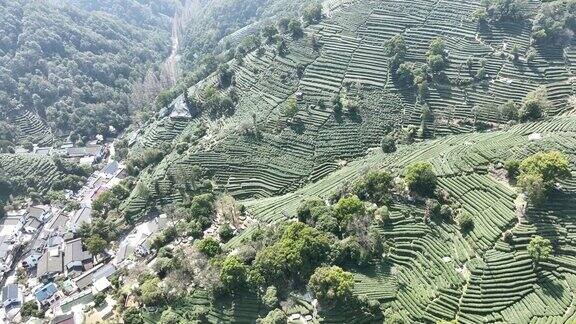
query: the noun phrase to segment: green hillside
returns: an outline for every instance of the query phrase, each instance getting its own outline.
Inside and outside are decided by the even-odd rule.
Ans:
[[[0,42],[0,118],[8,123],[1,125],[2,139],[1,151],[6,152],[9,147],[24,141],[41,145],[48,145],[69,135],[73,141],[85,142],[93,139],[97,133],[106,136],[115,135],[130,123],[130,112],[143,107],[135,107],[130,97],[133,84],[139,81],[151,67],[168,55],[171,17],[164,15],[172,12],[159,2],[157,8],[135,1],[112,1],[100,2],[100,7],[93,1],[46,1],[41,3],[34,1],[1,1],[0,6],[0,28],[2,35]]]
[[[184,100],[193,117],[171,118],[166,110],[140,131],[136,142],[128,151],[128,162],[140,185],[120,207],[126,220],[136,221],[151,209],[174,204],[192,212],[185,220],[195,219],[196,198],[181,189],[182,178],[199,177],[210,179],[217,193],[234,196],[241,214],[251,221],[230,239],[219,231],[222,248],[210,256],[197,242],[192,248],[193,258],[208,259],[203,272],[173,256],[166,257],[177,264],[166,277],[166,287],[172,287],[173,276],[191,275],[194,289],[141,316],[149,323],[169,318],[215,322],[251,322],[265,317],[264,323],[294,322],[305,316],[311,322],[344,323],[432,323],[453,321],[459,323],[568,323],[576,320],[573,301],[576,288],[574,244],[576,133],[573,100],[571,35],[575,4],[566,0],[545,5],[537,1],[493,1],[488,4],[466,1],[326,1],[321,21],[304,22],[304,30],[288,29],[263,27],[259,40],[247,37],[217,72],[186,90]],[[438,188],[430,196],[406,192],[407,167],[420,162],[430,163]],[[560,182],[527,172],[530,161],[539,159],[538,152],[560,152],[566,163]],[[391,176],[382,185],[390,196],[377,203],[360,189],[361,183],[382,171]],[[339,298],[334,290],[322,296],[321,277],[352,287],[348,296]],[[266,304],[271,284],[278,288],[281,312]],[[537,236],[550,244],[550,255],[539,259],[536,255]],[[554,8],[566,23],[552,28],[546,19]],[[341,276],[329,271],[315,277],[322,267],[336,265],[346,270]],[[158,163],[141,163],[154,153],[160,156]],[[321,301],[318,307],[311,304],[310,291]],[[217,209],[217,229],[225,212]],[[219,279],[204,277],[219,270]],[[213,293],[210,305],[206,300],[205,291]],[[306,246],[318,253],[308,256]],[[519,175],[512,167],[520,164]],[[322,246],[325,237],[331,247]]]
[[[233,84],[225,88],[219,87],[218,73],[189,89],[188,97],[199,106],[210,106],[205,97],[208,90],[211,101],[227,97],[233,98],[234,105],[219,118],[214,118],[214,108],[205,108],[199,116],[188,122],[164,117],[151,124],[142,135],[135,148],[168,147],[193,139],[199,143],[177,158],[181,164],[198,165],[213,176],[218,186],[238,198],[273,196],[291,191],[306,183],[315,181],[338,169],[340,165],[366,154],[368,150],[379,145],[384,135],[391,134],[398,142],[407,143],[427,138],[504,127],[509,121],[503,106],[512,99],[519,106],[530,91],[544,92],[548,100],[547,115],[560,115],[574,109],[568,101],[572,94],[570,49],[559,45],[532,43],[530,20],[483,23],[473,20],[473,14],[482,6],[478,3],[445,1],[435,2],[429,9],[425,1],[384,2],[359,1],[345,4],[328,11],[329,18],[305,28],[302,37],[281,36],[282,44],[286,45],[285,53],[280,55],[276,43],[261,46],[240,59],[234,59],[228,63]],[[405,62],[418,65],[425,64],[428,46],[436,36],[444,39],[447,64],[443,72],[429,75],[426,82],[428,90],[425,96],[418,95],[416,90],[401,83],[390,71],[391,60],[385,49],[387,41],[399,34],[403,36],[407,47]],[[199,123],[207,125],[206,135],[195,139]],[[520,47],[517,60],[510,52],[512,45]],[[486,71],[484,77],[475,79],[478,69]],[[295,107],[289,115],[286,111],[295,101]],[[212,88],[221,96],[210,94]],[[528,51],[533,57],[527,62]]]
[[[525,198],[507,177],[502,164],[505,160],[523,159],[537,152],[555,150],[561,151],[569,158],[572,175],[576,174],[576,119],[572,117],[557,117],[546,121],[522,124],[503,131],[455,135],[411,145],[402,145],[395,153],[386,154],[378,150],[309,185],[286,195],[241,201],[250,216],[257,220],[254,224],[224,245],[224,250],[242,256],[246,246],[252,246],[253,237],[269,224],[278,224],[296,217],[303,203],[313,197],[333,201],[371,170],[380,170],[401,176],[407,164],[424,161],[430,162],[437,177],[440,190],[444,192],[451,206],[472,215],[473,228],[462,232],[457,216],[445,219],[432,216],[429,205],[422,200],[411,201],[397,196],[387,207],[389,215],[385,221],[373,220],[370,228],[381,235],[384,253],[362,266],[347,266],[354,276],[353,295],[377,303],[387,321],[394,319],[407,323],[431,323],[454,320],[461,323],[497,322],[520,323],[536,322],[567,323],[576,319],[572,301],[576,292],[573,232],[576,188],[573,178],[562,181],[559,190],[554,190],[545,204],[536,206],[530,203],[525,210]],[[246,303],[248,297],[235,296],[231,301],[207,305],[203,297],[168,302],[182,318],[196,318],[193,311],[202,305],[208,308],[208,321],[242,322],[265,316],[268,308],[257,301]],[[364,308],[349,304],[337,307],[323,306],[314,317],[315,322],[379,322],[383,320]],[[550,257],[535,267],[526,247],[536,234],[549,239],[554,248]],[[314,309],[300,294],[287,298],[294,304],[287,314],[314,314]],[[161,312],[157,311],[148,318],[150,323],[158,320]]]
[[[531,322],[571,322],[575,315],[570,303],[574,295],[574,261],[571,229],[574,225],[574,180],[562,182],[562,190],[554,194],[546,205],[529,208],[519,220],[518,192],[507,183],[496,177],[493,168],[503,158],[521,158],[542,150],[561,150],[570,156],[573,174],[575,174],[576,119],[569,117],[539,123],[516,126],[507,131],[484,134],[459,135],[402,148],[392,155],[376,153],[292,194],[247,202],[250,210],[263,222],[273,222],[294,214],[303,197],[317,197],[328,198],[344,184],[355,180],[367,169],[401,170],[413,161],[430,161],[439,177],[439,185],[465,209],[473,215],[474,229],[465,235],[460,234],[457,224],[423,223],[424,207],[395,203],[390,206],[390,223],[378,227],[391,251],[371,270],[363,270],[355,274],[356,284],[355,292],[379,300],[402,315],[409,322],[433,322],[456,319],[461,323],[496,322],[526,323]],[[544,264],[542,271],[534,273],[530,257],[526,252],[526,246],[533,235],[541,235],[550,239],[557,248],[553,256]],[[540,133],[542,140],[528,140],[529,134]],[[503,233],[510,230],[513,238],[509,241],[503,240]],[[243,239],[237,238],[229,244],[235,246]]]
[[[47,201],[51,199],[55,201],[61,197],[48,197],[47,193],[50,189],[59,190],[65,189],[78,190],[84,182],[89,173],[86,168],[68,162],[42,155],[24,154],[0,154],[0,204],[14,197],[29,197],[36,201],[40,202]]]
[[[10,204],[47,203],[67,211],[90,205],[91,219],[68,236],[81,239],[98,267],[101,262],[111,286],[94,296],[95,305],[83,309],[92,318],[114,299],[117,303],[107,321],[127,324],[162,323],[576,323],[576,65],[576,0],[328,0],[324,2],[276,0],[73,0],[45,3],[0,1],[0,64],[0,202]],[[100,165],[85,167],[53,157],[32,153],[4,154],[17,143],[51,145],[67,137],[80,144],[98,134],[106,135],[107,175]],[[168,54],[171,40],[173,48],[163,68],[181,64],[180,78],[169,90],[161,86],[147,87],[145,80],[157,80],[159,64]],[[84,194],[64,198],[67,189]]]

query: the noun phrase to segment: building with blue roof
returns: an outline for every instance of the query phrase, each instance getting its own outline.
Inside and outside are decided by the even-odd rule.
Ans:
[[[38,289],[35,293],[35,297],[39,303],[43,306],[52,304],[57,298],[57,294],[58,290],[56,285],[52,282],[45,285]]]

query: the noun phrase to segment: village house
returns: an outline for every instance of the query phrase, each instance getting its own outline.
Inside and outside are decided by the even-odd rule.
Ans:
[[[73,233],[75,233],[79,230],[80,226],[84,223],[90,223],[91,221],[91,217],[92,209],[89,207],[82,207],[82,208],[76,211],[69,220],[68,223],[68,230]]]
[[[46,248],[50,249],[51,248],[61,247],[62,243],[65,241],[64,237],[65,231],[63,235],[59,232],[54,232],[47,238],[46,243]]]
[[[69,278],[73,278],[92,267],[92,255],[88,251],[84,251],[82,246],[82,242],[80,238],[72,240],[65,243],[64,256],[64,265],[66,269],[67,275]]]
[[[67,279],[63,281],[59,284],[59,288],[60,287],[62,292],[67,296],[71,295],[72,294],[77,291],[77,288],[72,279],[68,278]]]
[[[38,253],[42,253],[43,252],[46,245],[47,238],[50,236],[50,232],[44,230],[40,232],[40,233],[32,245],[32,249],[31,250]]]
[[[47,223],[46,224],[44,228],[49,232],[52,233],[57,233],[61,232],[66,231],[69,218],[65,213],[59,213],[54,217]]]
[[[89,197],[90,197],[90,201],[94,200],[101,194],[105,191],[109,189],[106,185],[108,183],[108,179],[100,177],[99,176],[95,182],[94,181],[93,188]]]
[[[114,274],[117,270],[117,268],[114,264],[110,263],[106,264],[102,263],[97,265],[93,268],[85,272],[81,275],[74,279],[76,285],[79,290],[83,290],[92,285],[97,281],[102,278],[108,278]]]
[[[8,236],[0,236],[0,277],[3,277],[5,273],[9,271],[13,261],[13,244],[9,240]]]
[[[23,298],[22,294],[17,284],[6,284],[2,289],[2,305],[5,309],[12,308],[18,306],[22,304]]]
[[[37,219],[34,217],[28,217],[28,218],[25,224],[24,225],[23,231],[28,234],[33,234],[37,232],[42,226],[42,222]]]
[[[13,243],[17,242],[21,234],[21,231],[24,226],[26,217],[19,214],[7,214],[4,218],[0,220],[0,237],[5,237],[5,240],[0,240],[0,244],[2,241]]]
[[[24,224],[27,212],[27,209],[20,209],[16,210],[11,210],[6,212],[6,218],[15,219],[19,219],[22,224]]]
[[[86,305],[90,303],[94,300],[94,296],[91,289],[87,289],[62,299],[60,302],[60,308],[62,313],[66,314],[72,312],[72,308],[76,306],[82,305]]]
[[[21,266],[24,268],[31,268],[36,267],[42,255],[42,254],[39,253],[35,251],[30,251],[27,256],[23,258],[21,262]]]
[[[63,254],[58,247],[54,247],[46,250],[39,260],[37,266],[37,276],[40,280],[44,280],[52,278],[57,275],[63,273]]]
[[[165,228],[167,224],[167,219],[166,214],[162,214],[150,221],[139,225],[120,244],[114,260],[114,264],[118,265],[135,253],[138,256],[147,256],[150,252],[148,242],[149,238],[154,234],[159,232]]]
[[[52,216],[52,214],[51,207],[46,205],[38,205],[36,206],[32,206],[27,209],[28,213],[28,219],[31,217],[36,219],[37,220],[42,223],[44,223],[49,220]]]
[[[35,291],[34,295],[37,301],[44,307],[44,306],[48,306],[52,304],[59,298],[58,291],[56,284],[52,282],[49,283],[41,287]]]
[[[20,212],[12,213],[8,213],[4,218],[0,220],[0,277],[3,277],[5,272],[9,271],[14,261],[14,254],[20,245],[22,233],[21,231],[24,225],[24,215]]]
[[[118,175],[122,170],[121,171],[120,164],[116,161],[114,160],[107,164],[101,171],[102,178],[103,177],[104,177],[108,179],[111,179]]]
[[[70,313],[71,314],[67,314],[59,315],[53,318],[50,322],[50,324],[75,324],[76,322],[74,316],[74,314]]]
[[[29,153],[29,150],[23,147],[19,146],[15,148],[14,151],[15,154],[24,154]]]
[[[104,146],[100,145],[93,145],[95,146],[79,147],[73,147],[67,148],[63,150],[63,155],[67,158],[81,164],[86,164],[90,165],[94,163],[98,163],[104,157],[105,153]]]
[[[92,290],[93,294],[95,294],[103,292],[107,290],[111,285],[110,281],[105,277],[102,277],[95,281],[94,281]]]
[[[52,147],[35,147],[33,153],[39,155],[47,156],[52,154]]]

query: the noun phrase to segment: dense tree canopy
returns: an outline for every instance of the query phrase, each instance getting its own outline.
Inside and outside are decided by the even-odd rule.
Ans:
[[[305,21],[310,24],[318,23],[321,20],[322,16],[322,5],[317,2],[313,2],[309,4],[304,8],[303,17],[304,21]]]
[[[396,151],[396,141],[393,136],[387,135],[386,135],[382,138],[381,143],[381,147],[383,152],[386,153],[391,153],[395,151]]]
[[[526,0],[485,0],[486,11],[490,20],[497,22],[509,20],[510,21],[517,21],[525,18],[527,14],[528,9]]]
[[[340,302],[345,300],[351,296],[354,285],[354,279],[352,273],[347,272],[336,266],[330,267],[320,267],[315,270],[314,274],[310,277],[309,286],[314,295],[322,302]]]
[[[355,191],[359,198],[370,201],[379,205],[387,204],[390,198],[390,191],[392,187],[392,178],[390,174],[385,171],[372,171],[369,172],[355,184]]]
[[[397,34],[385,43],[385,50],[387,55],[391,57],[391,71],[396,72],[398,68],[405,60],[407,52],[407,47],[404,38],[401,34]]]
[[[431,196],[436,188],[437,183],[437,179],[431,164],[427,162],[417,162],[410,165],[405,169],[404,174],[404,178],[407,184],[409,189],[414,192],[424,196]]]
[[[266,282],[279,286],[286,286],[286,280],[297,281],[306,280],[311,275],[312,271],[328,257],[328,253],[330,249],[330,239],[323,233],[300,222],[296,222],[287,226],[280,240],[274,244],[265,248],[258,252],[254,264]]]
[[[528,157],[521,162],[519,168],[518,184],[525,192],[529,201],[537,205],[545,201],[549,193],[553,188],[556,181],[567,178],[571,176],[570,167],[570,162],[564,154],[558,151],[550,151],[548,152],[539,152]]]
[[[207,2],[199,2],[193,9],[183,31],[183,62],[187,68],[194,66],[208,54],[216,55],[228,49],[228,46],[237,46],[243,37],[230,37],[230,35],[244,27],[249,27],[241,33],[244,37],[249,32],[255,32],[255,26],[249,26],[252,21],[272,17],[281,17],[290,12],[298,12],[308,1],[303,0],[279,1],[253,0],[216,0]]]
[[[123,314],[122,319],[125,324],[143,324],[144,322],[140,309],[136,307],[131,307],[126,310],[125,310]]]
[[[0,45],[0,104],[3,108],[0,112],[1,119],[21,117],[28,110],[44,119],[55,135],[67,135],[71,132],[74,140],[80,139],[85,140],[97,134],[113,135],[128,124],[131,109],[135,108],[130,98],[131,86],[142,76],[150,64],[160,61],[169,49],[167,41],[169,18],[161,16],[151,9],[133,2],[129,10],[120,10],[124,6],[129,6],[127,1],[111,1],[106,6],[100,2],[77,0],[72,4],[49,2],[8,1],[0,5],[0,30],[4,31]],[[98,10],[103,8],[110,8],[110,14]],[[143,16],[151,18],[146,21]]]
[[[532,36],[536,40],[541,43],[548,43],[565,45],[571,41],[576,30],[576,1],[572,0],[562,0],[558,1],[544,2],[539,9],[538,13],[536,16]]]
[[[341,229],[345,229],[350,222],[354,219],[362,216],[366,214],[366,209],[363,202],[355,195],[349,195],[351,196],[342,197],[334,207],[334,211],[335,215],[339,222]],[[381,186],[380,179],[374,179],[377,181],[370,181],[375,183],[371,183],[371,186]],[[365,188],[364,190],[365,185],[360,183],[360,189],[364,194]],[[376,190],[376,188],[370,188]]]
[[[140,289],[141,294],[140,295],[140,300],[143,304],[148,305],[152,305],[157,304],[162,302],[164,298],[164,291],[161,286],[160,288],[161,282],[160,278],[157,277],[146,280],[141,286]]]
[[[540,174],[547,186],[551,186],[556,181],[570,176],[570,163],[566,155],[558,151],[550,151],[546,152],[540,152],[532,155],[523,160],[520,165],[520,175],[531,174]]]
[[[518,117],[523,121],[535,120],[540,118],[546,114],[550,106],[548,99],[547,92],[544,87],[538,87],[538,88],[528,93],[524,99],[518,111]]]
[[[206,255],[208,257],[213,257],[221,253],[222,251],[219,242],[214,239],[210,237],[208,237],[198,242],[196,245],[199,251]]]
[[[288,318],[286,314],[280,309],[273,309],[263,318],[257,321],[258,324],[283,324],[287,322]]]
[[[550,240],[547,239],[540,236],[534,236],[530,241],[527,247],[528,252],[533,259],[536,264],[547,259],[552,251],[552,246]]]
[[[22,317],[27,318],[31,317],[42,318],[44,317],[44,311],[43,311],[39,308],[36,300],[32,300],[25,302],[22,306],[20,311],[22,316]]]
[[[108,246],[108,242],[103,239],[98,235],[94,235],[89,237],[88,237],[85,242],[86,247],[89,252],[93,255],[97,255],[105,251],[105,250]]]
[[[234,256],[228,256],[223,262],[221,267],[220,276],[221,281],[224,286],[227,289],[231,291],[237,291],[245,287],[247,282],[248,274],[248,268],[241,260]]]
[[[445,67],[447,63],[446,46],[445,41],[442,37],[437,37],[432,40],[429,46],[429,50],[427,54],[427,63],[430,70],[435,73],[442,71]]]
[[[474,226],[473,215],[466,211],[460,211],[460,212],[457,217],[456,220],[462,232],[466,232],[470,231],[473,227]]]

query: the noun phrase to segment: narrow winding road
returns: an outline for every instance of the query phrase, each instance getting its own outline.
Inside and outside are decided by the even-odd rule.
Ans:
[[[181,58],[179,51],[180,44],[181,12],[180,8],[176,13],[172,20],[171,51],[170,56],[165,60],[164,65],[164,69],[169,77],[172,85],[176,83],[180,75],[179,62]]]
[[[193,18],[193,12],[198,5],[197,0],[186,0],[183,5],[176,9],[174,16],[172,18],[171,48],[170,56],[164,61],[164,71],[168,76],[172,84],[175,84],[178,80],[181,74],[180,62],[181,58],[180,52],[181,48],[182,35],[184,27]]]

